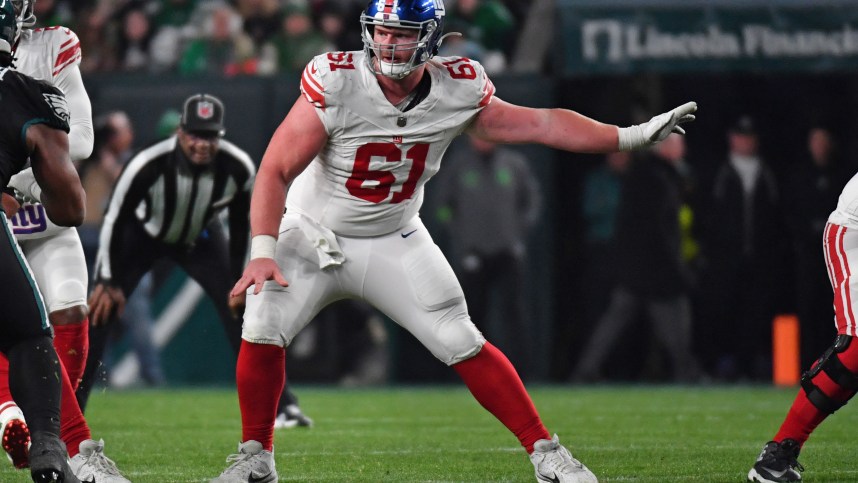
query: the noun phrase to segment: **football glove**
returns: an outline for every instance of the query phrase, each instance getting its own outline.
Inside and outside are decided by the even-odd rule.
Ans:
[[[22,200],[26,201],[33,200],[40,203],[42,190],[39,186],[35,179],[32,168],[27,168],[12,176],[9,181],[8,186],[15,189],[16,193],[20,194]]]
[[[685,130],[680,125],[694,120],[697,107],[696,102],[689,102],[672,110],[654,117],[644,123],[618,129],[619,143],[618,147],[620,151],[626,151],[653,145],[663,140],[671,133],[685,134]]]

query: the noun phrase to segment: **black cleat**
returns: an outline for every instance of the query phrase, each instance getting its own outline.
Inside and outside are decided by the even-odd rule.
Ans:
[[[32,478],[35,483],[81,483],[74,475],[68,464],[68,455],[64,444],[55,435],[42,433],[32,434],[32,443],[29,453],[29,460]]]
[[[798,442],[792,439],[786,439],[781,442],[770,441],[765,445],[756,462],[748,474],[748,482],[769,483],[798,482],[802,480],[800,472],[804,471],[804,468],[797,460],[801,448]]]

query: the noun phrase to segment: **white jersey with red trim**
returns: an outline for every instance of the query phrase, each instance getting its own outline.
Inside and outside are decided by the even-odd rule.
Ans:
[[[59,77],[63,70],[73,65],[79,65],[81,61],[81,51],[79,39],[73,31],[65,27],[57,26],[23,31],[15,47],[15,66],[16,70],[33,78],[47,82],[59,88],[65,93],[66,89]],[[15,217],[10,218],[13,228],[13,232],[18,240],[36,239],[52,235],[68,228],[56,226],[45,214],[43,206],[39,203],[26,203]]]
[[[843,189],[839,197],[836,209],[831,214],[828,219],[829,222],[852,229],[858,229],[858,173],[850,179]]]
[[[56,78],[68,65],[78,65],[81,61],[81,53],[80,42],[76,34],[66,27],[57,26],[24,31],[15,49],[16,53],[16,70],[37,79],[46,81],[57,86]]]
[[[301,213],[338,234],[350,236],[377,236],[392,232],[402,227],[417,214],[423,200],[423,186],[438,170],[444,153],[454,138],[463,132],[474,116],[490,103],[495,89],[479,63],[465,58],[432,58],[425,66],[432,81],[428,96],[407,112],[400,111],[386,99],[362,52],[337,52],[318,55],[308,65],[302,74],[301,89],[307,100],[313,104],[329,136],[327,144],[305,170],[294,181],[288,193],[287,211]]]

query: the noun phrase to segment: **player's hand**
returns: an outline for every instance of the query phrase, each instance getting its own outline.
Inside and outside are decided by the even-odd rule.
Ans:
[[[123,313],[126,300],[125,296],[121,288],[98,282],[89,298],[88,302],[90,314],[90,321],[93,326],[97,326],[108,323],[112,316],[119,316]]]
[[[231,313],[233,317],[237,319],[242,316],[245,308],[246,300],[246,293],[247,292],[243,291],[239,294],[234,296],[231,293],[228,297],[228,305]]]
[[[242,276],[235,285],[230,293],[231,297],[235,297],[245,292],[252,285],[254,285],[253,295],[258,294],[261,290],[264,283],[269,280],[273,280],[285,288],[290,284],[286,281],[274,259],[270,258],[255,258],[250,261],[244,271]]]
[[[25,200],[29,199],[38,202],[41,200],[41,188],[36,181],[33,170],[32,168],[27,168],[11,176],[8,183],[8,186],[15,189]]]
[[[2,196],[2,207],[8,219],[14,216],[20,208],[21,205],[15,197],[3,191]]]
[[[619,129],[618,134],[619,141],[618,146],[619,151],[625,151],[653,145],[663,140],[672,133],[686,134],[681,125],[695,120],[696,116],[692,113],[697,111],[697,102],[689,102],[670,111],[660,114],[641,124]]]
[[[663,140],[672,133],[685,134],[685,130],[679,125],[693,121],[696,117],[693,113],[697,111],[697,106],[696,102],[689,102],[672,110],[654,117],[644,125],[644,135],[650,144],[654,144]]]

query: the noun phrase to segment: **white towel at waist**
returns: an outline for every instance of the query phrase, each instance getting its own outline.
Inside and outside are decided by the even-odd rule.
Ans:
[[[346,259],[337,241],[336,236],[330,229],[326,228],[307,217],[303,215],[299,215],[299,228],[315,248],[319,259],[319,265],[321,269],[342,265]]]

